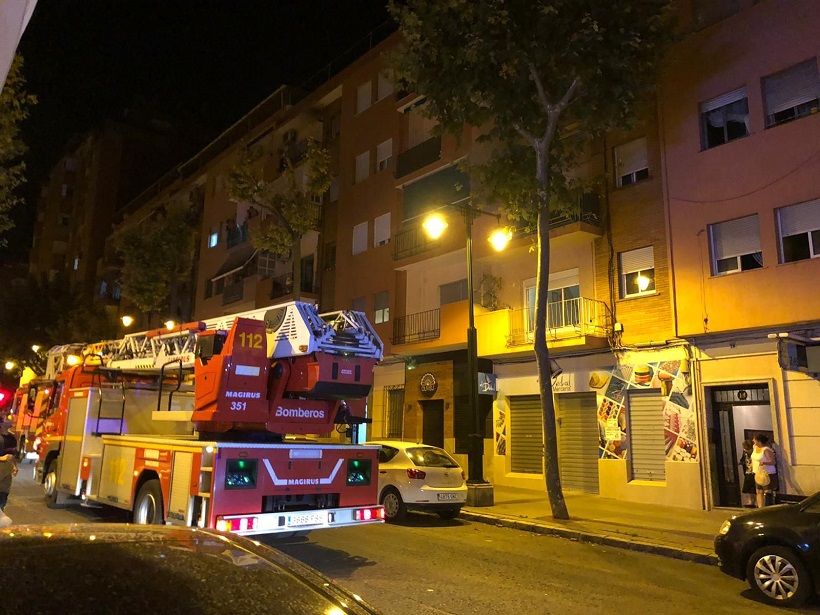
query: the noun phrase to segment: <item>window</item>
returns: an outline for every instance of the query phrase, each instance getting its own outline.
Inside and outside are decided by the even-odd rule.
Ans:
[[[62,184],[61,189],[61,196],[68,198],[72,197],[74,193],[74,186],[67,184]]]
[[[621,253],[619,257],[620,264],[621,298],[655,293],[655,280],[653,246],[643,248]]]
[[[357,90],[357,101],[356,112],[357,114],[361,113],[370,107],[372,99],[372,81],[368,81],[360,85]]]
[[[374,295],[374,320],[375,324],[385,323],[389,321],[389,295],[387,291],[383,291]]]
[[[578,325],[580,321],[580,288],[578,284],[548,290],[547,319],[547,327],[553,329],[574,326]]]
[[[304,292],[314,293],[317,291],[314,287],[314,264],[315,262],[314,255],[310,253],[310,255],[303,257],[300,264],[301,278],[301,290]]]
[[[204,298],[206,299],[212,297],[214,288],[213,287],[213,281],[209,279],[205,281]]]
[[[467,278],[450,283],[444,284],[439,287],[440,291],[440,305],[444,305],[467,300],[468,296],[467,287]]]
[[[630,185],[642,180],[649,178],[649,172],[647,158],[647,142],[645,136],[615,148],[616,185],[620,187]]]
[[[766,113],[766,128],[797,119],[817,112],[820,107],[820,77],[816,57],[812,59],[770,76],[763,78],[763,85]]]
[[[368,228],[368,222],[366,221],[355,226],[353,230],[353,238],[352,253],[355,255],[363,252],[367,250]]]
[[[73,270],[78,270],[80,261],[79,257],[76,257],[73,262]]]
[[[723,144],[750,134],[748,103],[746,88],[744,87],[702,103],[700,107],[702,149],[708,149]]]
[[[257,256],[257,273],[260,277],[261,280],[275,276],[276,259],[268,252],[264,251],[260,251]]]
[[[709,232],[712,254],[712,275],[718,275],[738,271],[744,271],[762,267],[763,262],[760,244],[758,218],[756,214],[751,216],[716,224],[709,225]]]
[[[58,223],[59,226],[64,227],[69,226],[70,222],[70,216],[66,214],[62,214],[59,218]]]
[[[377,100],[381,100],[393,93],[394,89],[393,84],[386,74],[379,74],[378,78],[377,87]]]
[[[100,282],[99,295],[101,297],[105,297],[107,294],[107,282],[105,281]]]
[[[331,203],[338,201],[339,197],[339,180],[338,176],[332,178],[329,188],[328,193],[328,202]]]
[[[782,258],[783,262],[791,262],[820,257],[820,199],[777,209],[777,214]]]
[[[341,117],[338,113],[330,116],[329,121],[328,140],[332,140],[339,136],[341,128]]]
[[[739,0],[693,0],[693,18],[695,30],[700,30],[720,21],[738,12],[739,10]]]
[[[336,265],[336,242],[330,243],[325,246],[324,257],[324,261],[323,268],[326,270],[331,270],[335,269]]]
[[[221,277],[215,281],[215,283],[214,290],[215,294],[222,294],[225,284],[225,277]]]
[[[362,153],[355,158],[355,172],[354,183],[358,183],[369,177],[370,167],[370,150]]]
[[[359,312],[364,312],[366,309],[366,299],[363,295],[352,299],[351,304],[351,310]]]
[[[118,283],[113,285],[111,293],[112,298],[116,300],[120,300],[121,296],[121,289]]]
[[[388,139],[377,146],[377,170],[382,171],[390,168],[392,156],[392,139]]]
[[[382,246],[390,242],[390,237],[391,215],[389,212],[374,219],[374,247]]]
[[[217,230],[212,230],[209,235],[208,240],[208,248],[215,248],[218,244],[219,238],[219,234]]]

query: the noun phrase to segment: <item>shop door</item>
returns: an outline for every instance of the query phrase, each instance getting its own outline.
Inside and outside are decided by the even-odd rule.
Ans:
[[[629,442],[630,446],[628,457],[631,461],[631,480],[660,481],[665,481],[666,444],[665,446],[663,410],[665,398],[655,393],[631,393],[628,399],[628,419],[630,434]]]
[[[559,459],[562,484],[566,489],[594,494],[599,493],[598,470],[598,458],[599,440],[596,410],[596,393],[567,393],[558,395],[559,435]]]
[[[509,448],[511,467],[512,472],[535,474],[543,474],[543,449],[542,416],[540,395],[518,396],[509,397],[510,433]]]
[[[444,448],[444,404],[443,400],[426,400],[420,402],[422,407],[422,433],[423,443],[432,446]]]

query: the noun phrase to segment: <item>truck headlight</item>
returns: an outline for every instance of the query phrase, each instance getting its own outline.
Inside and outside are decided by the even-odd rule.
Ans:
[[[731,527],[731,519],[726,519],[721,526],[719,531],[719,535],[726,535],[729,531]]]

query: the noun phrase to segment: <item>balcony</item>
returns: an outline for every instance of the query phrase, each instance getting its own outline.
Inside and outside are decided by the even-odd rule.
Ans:
[[[270,295],[270,299],[278,299],[293,294],[293,282],[291,274],[284,274],[273,278]],[[307,279],[303,278],[301,285],[301,292],[309,294],[318,295],[319,291],[312,278]]]
[[[441,136],[434,136],[399,154],[397,158],[395,176],[397,179],[403,177],[440,159],[441,155]]]
[[[405,344],[414,343],[437,339],[440,337],[441,330],[440,319],[440,308],[429,310],[394,318],[393,323],[393,335],[390,340],[394,344]]]
[[[555,342],[588,337],[606,338],[612,326],[609,309],[604,302],[584,297],[549,303],[547,307],[547,342]],[[505,344],[509,348],[525,345],[531,345],[533,341],[534,309],[526,308],[510,310],[508,331]]]
[[[244,279],[225,286],[222,293],[222,305],[226,305],[234,302],[241,301],[244,297]]]
[[[426,251],[439,245],[439,241],[430,239],[425,231],[421,227],[417,226],[397,233],[393,238],[394,246],[393,260],[400,260]]]
[[[232,226],[227,228],[227,239],[226,241],[228,249],[232,248],[246,242],[249,238],[248,223],[246,222],[239,226]]]
[[[297,142],[287,144],[280,149],[279,156],[279,165],[278,169],[281,173],[289,164],[295,168],[305,157],[308,150],[308,140],[304,139]]]

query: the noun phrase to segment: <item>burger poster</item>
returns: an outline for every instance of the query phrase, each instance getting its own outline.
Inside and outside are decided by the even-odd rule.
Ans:
[[[589,379],[589,387],[596,391],[599,438],[599,457],[603,459],[625,459],[628,452],[628,409],[626,404],[629,391],[650,390],[659,390],[662,398],[659,410],[663,412],[666,459],[677,461],[697,461],[698,455],[695,415],[692,403],[688,374],[680,371],[682,361],[676,360],[629,365],[620,365],[613,368],[593,371]]]

